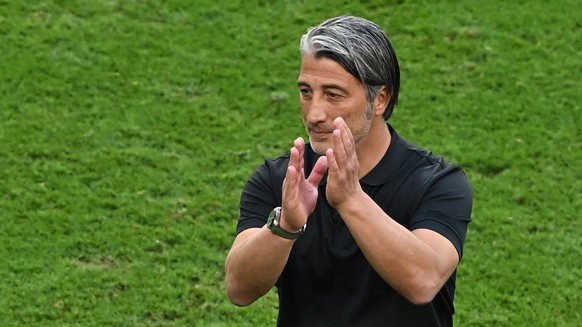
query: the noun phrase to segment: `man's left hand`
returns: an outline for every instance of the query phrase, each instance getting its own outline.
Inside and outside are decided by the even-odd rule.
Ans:
[[[359,164],[356,152],[355,142],[352,133],[343,118],[339,117],[334,120],[333,148],[327,150],[326,155],[328,163],[328,174],[326,192],[328,202],[336,209],[342,205],[354,195],[362,191],[359,181]]]

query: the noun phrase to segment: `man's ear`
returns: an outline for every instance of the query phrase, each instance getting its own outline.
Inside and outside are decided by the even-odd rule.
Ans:
[[[374,101],[374,115],[379,116],[383,116],[384,112],[388,105],[391,98],[391,94],[387,87],[386,86],[382,86],[380,90],[378,92]]]

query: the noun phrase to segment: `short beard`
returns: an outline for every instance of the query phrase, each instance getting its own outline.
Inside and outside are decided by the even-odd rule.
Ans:
[[[363,118],[365,123],[366,121],[365,129],[360,132],[364,132],[361,134],[363,138],[357,139],[354,136],[354,142],[356,147],[366,138],[369,133],[371,126],[371,122],[373,114],[373,104],[372,102],[368,102],[368,104],[364,112],[363,113]]]
[[[370,120],[372,119],[373,111],[373,102],[369,101],[365,111],[365,118],[366,120]]]
[[[362,114],[364,121],[368,123],[363,131],[364,138],[362,139],[355,139],[354,137],[355,146],[358,146],[367,136],[371,127],[371,122],[373,115],[373,102],[368,102],[367,106],[363,113]],[[316,149],[313,144],[310,144],[313,151],[318,154],[321,155],[325,155],[327,150],[327,149],[321,150],[323,149]]]

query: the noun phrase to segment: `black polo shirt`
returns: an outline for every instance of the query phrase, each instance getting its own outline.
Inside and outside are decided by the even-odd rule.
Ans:
[[[388,285],[376,272],[367,261],[338,212],[325,201],[325,176],[320,186],[317,206],[308,220],[306,232],[295,242],[288,261],[277,283],[280,304],[279,309],[278,326],[452,326],[453,302],[456,274],[452,275],[431,303],[420,306],[413,305]],[[472,193],[465,175],[459,167],[446,162],[441,158],[400,138],[394,129],[389,125],[392,140],[388,150],[376,167],[360,180],[363,190],[393,219],[410,230],[425,228],[438,232],[452,242],[461,257],[465,237],[472,210]],[[237,233],[249,228],[260,228],[264,226],[268,215],[273,208],[281,205],[282,186],[289,160],[289,154],[267,161],[253,173],[242,192]],[[319,156],[307,144],[305,154],[305,169],[307,176]]]

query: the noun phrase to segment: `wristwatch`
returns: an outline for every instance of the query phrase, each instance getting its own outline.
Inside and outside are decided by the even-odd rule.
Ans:
[[[294,240],[304,233],[306,228],[306,223],[299,232],[293,233],[286,231],[279,226],[279,221],[281,214],[281,207],[277,207],[272,210],[269,216],[267,222],[267,226],[270,231],[277,235],[286,239]]]

